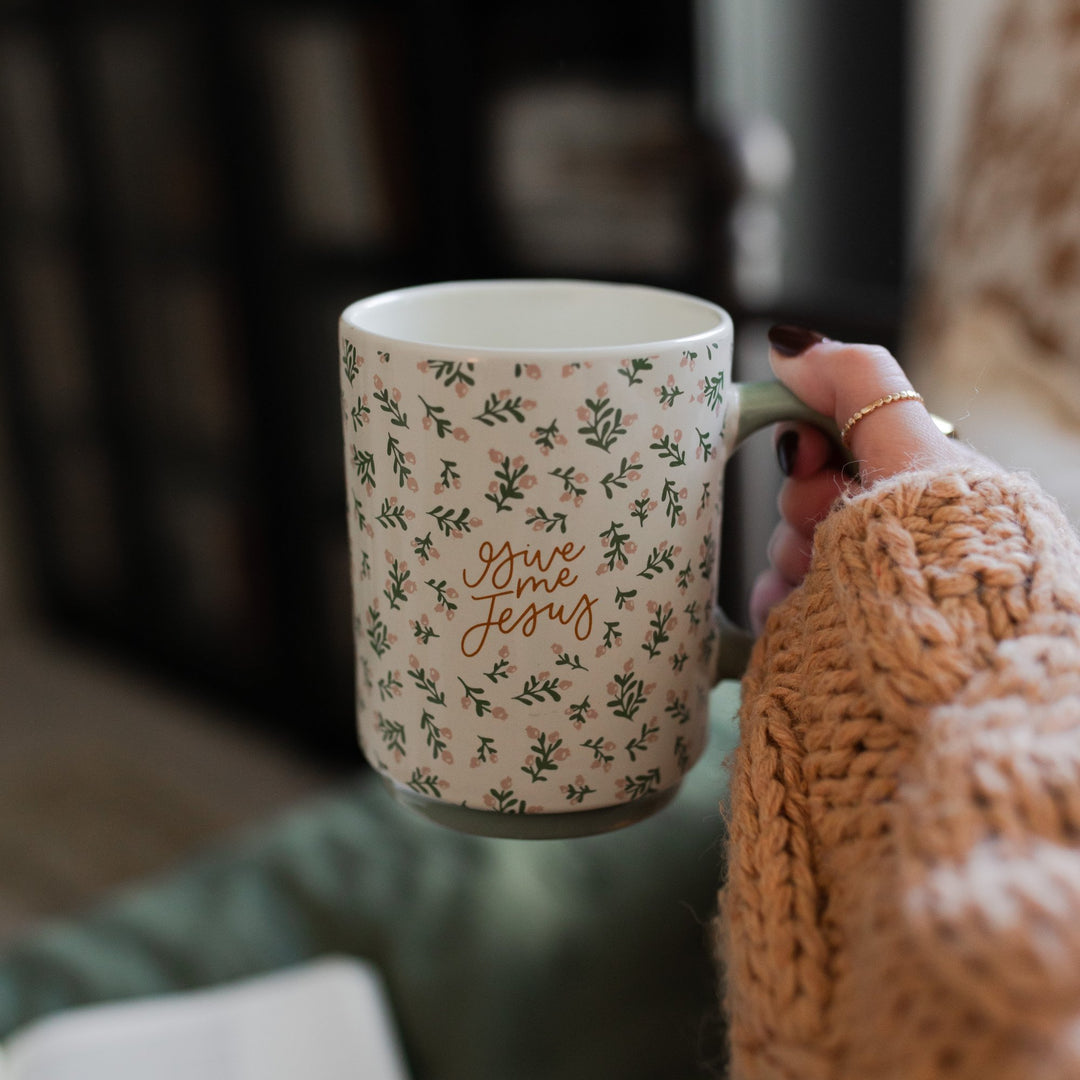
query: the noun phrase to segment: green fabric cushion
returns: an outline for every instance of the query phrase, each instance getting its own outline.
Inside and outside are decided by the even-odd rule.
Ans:
[[[334,952],[371,958],[383,970],[416,1080],[547,1080],[617,1076],[624,1080],[714,1075],[722,1040],[708,930],[723,862],[723,829],[719,806],[728,789],[724,761],[736,742],[737,683],[723,683],[712,696],[710,745],[671,805],[644,823],[605,836],[559,841],[494,840],[457,834],[397,805],[381,782],[368,772],[344,789],[298,808],[157,882],[150,882],[76,921],[53,925],[8,948],[0,958],[0,1035],[36,1017],[72,1005],[213,985]]]

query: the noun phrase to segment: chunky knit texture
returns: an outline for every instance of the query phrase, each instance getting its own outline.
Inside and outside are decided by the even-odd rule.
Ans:
[[[817,530],[813,564],[803,585],[773,612],[744,679],[741,742],[733,765],[728,879],[722,892],[718,934],[732,1041],[733,1078],[960,1080],[1039,1080],[1080,1076],[1080,543],[1051,499],[1023,477],[974,466],[958,474],[908,473],[838,505]]]

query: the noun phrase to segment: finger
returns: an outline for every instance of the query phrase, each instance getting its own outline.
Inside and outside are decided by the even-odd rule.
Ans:
[[[793,586],[801,582],[809,568],[812,548],[811,535],[782,520],[775,528],[768,546],[768,556],[774,570],[785,582]]]
[[[888,395],[909,392],[913,388],[894,357],[883,347],[872,345],[851,345],[824,339],[812,332],[787,330],[786,336],[775,328],[770,333],[772,366],[778,378],[809,406],[833,418],[841,428],[856,412]],[[924,405],[915,400],[901,400],[871,411],[851,429],[848,444],[864,478],[882,478],[916,465],[930,466],[957,462],[959,449],[937,429]]]
[[[823,469],[803,480],[791,479],[782,483],[778,497],[778,506],[782,519],[803,536],[812,536],[815,527],[824,518],[840,496],[850,490],[851,482],[846,481],[842,473],[833,469]]]
[[[837,458],[837,449],[829,438],[816,427],[803,423],[782,423],[777,425],[774,435],[774,444],[781,469],[786,476],[799,479],[809,476],[823,468]]]
[[[765,571],[757,577],[751,591],[749,603],[749,615],[752,630],[759,635],[763,628],[769,612],[791,592],[793,587],[788,583],[773,569]]]

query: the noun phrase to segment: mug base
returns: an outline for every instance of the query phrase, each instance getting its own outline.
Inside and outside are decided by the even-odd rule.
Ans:
[[[529,840],[580,838],[612,832],[643,821],[668,805],[679,791],[679,785],[627,803],[574,812],[522,814],[480,810],[425,797],[383,775],[383,779],[396,801],[419,812],[434,822],[462,833],[491,838]]]

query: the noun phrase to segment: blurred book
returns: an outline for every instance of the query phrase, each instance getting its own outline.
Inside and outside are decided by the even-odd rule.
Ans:
[[[38,1021],[9,1039],[0,1059],[0,1076],[5,1080],[234,1080],[356,1080],[407,1080],[408,1075],[383,984],[376,969],[364,961],[328,957],[283,971],[216,988],[118,1003],[80,1007]]]
[[[511,257],[530,270],[556,268],[587,273],[676,274],[691,261],[696,240],[692,226],[695,168],[684,110],[676,94],[662,88],[613,86],[597,80],[572,78],[539,81],[508,88],[496,102],[492,117],[492,174],[497,212]]]
[[[378,243],[388,238],[391,224],[390,194],[386,184],[375,109],[376,83],[367,52],[374,46],[356,24],[327,16],[297,16],[269,21],[258,36],[265,75],[270,127],[276,153],[284,219],[297,240],[334,247]]]

